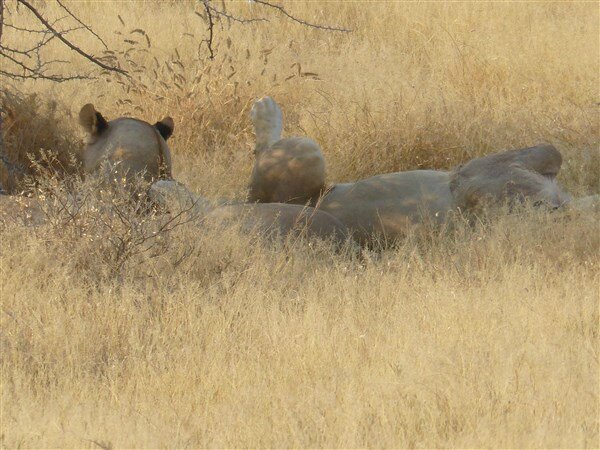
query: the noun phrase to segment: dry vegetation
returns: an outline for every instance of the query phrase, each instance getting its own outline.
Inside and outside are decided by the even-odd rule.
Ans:
[[[512,215],[496,221],[410,237],[392,249],[356,254],[301,242],[269,243],[229,230],[217,232],[181,224],[153,239],[156,224],[137,218],[131,209],[99,197],[82,206],[50,180],[43,193],[54,192],[45,224],[36,228],[4,218],[0,220],[1,357],[2,379],[0,434],[2,447],[525,447],[599,447],[599,235],[597,215],[540,214]],[[324,147],[330,181],[345,181],[377,173],[421,167],[448,168],[474,155],[547,141],[556,145],[566,158],[559,182],[576,195],[599,192],[599,17],[596,3],[290,3],[290,11],[311,19],[346,25],[356,31],[350,34],[327,33],[272,19],[268,24],[217,26],[216,60],[210,61],[203,40],[206,26],[187,2],[89,2],[69,3],[70,8],[104,37],[117,60],[134,75],[132,80],[105,75],[96,80],[56,84],[40,81],[13,82],[10,88],[23,94],[2,99],[13,116],[4,141],[14,158],[44,149],[63,155],[77,151],[76,111],[90,100],[109,119],[128,113],[152,122],[169,113],[177,122],[172,144],[175,177],[208,196],[242,197],[252,164],[252,135],[247,113],[253,99],[268,93],[283,105],[287,134],[310,134]],[[90,66],[55,47],[55,56],[87,70]],[[78,42],[97,55],[104,49],[97,40]],[[241,14],[256,6],[240,1],[227,6]],[[119,252],[120,239],[130,244],[125,259]],[[60,12],[47,5],[43,13],[58,17]],[[116,206],[120,213],[136,223],[115,219]],[[17,18],[27,24],[25,10]]]

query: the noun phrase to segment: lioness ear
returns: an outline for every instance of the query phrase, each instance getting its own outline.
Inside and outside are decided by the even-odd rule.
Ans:
[[[165,117],[165,118],[157,122],[154,126],[159,132],[165,141],[172,135],[174,128],[174,120],[170,117]]]
[[[108,123],[100,113],[95,110],[94,106],[90,103],[83,106],[79,114],[79,122],[82,127],[89,133],[93,135],[100,133],[108,127]]]

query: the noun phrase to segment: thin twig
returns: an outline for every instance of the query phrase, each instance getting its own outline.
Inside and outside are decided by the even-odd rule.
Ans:
[[[267,1],[261,0],[251,0],[255,3],[272,8],[277,10],[289,19],[300,24],[313,28],[318,29],[329,31],[346,32],[351,32],[351,29],[330,26],[328,25],[322,25],[311,23],[296,17],[287,12],[283,6],[273,4]]]
[[[232,21],[243,24],[246,24],[258,22],[268,22],[269,20],[265,18],[239,18],[218,9],[206,2],[204,2],[207,7],[218,16],[222,16]]]
[[[30,58],[31,58],[30,53],[34,52],[47,44],[57,36],[49,32],[46,34],[50,34],[49,38],[44,38],[35,46],[25,50],[14,49],[9,47],[6,47],[0,44],[0,49],[8,51],[15,53],[21,54]],[[76,27],[61,31],[60,33],[64,35],[70,32],[79,30],[85,28],[81,26],[82,27]]]
[[[0,75],[15,79],[39,79],[53,81],[59,83],[76,80],[87,80],[94,79],[96,78],[89,75],[71,75],[67,76],[57,75],[51,75],[36,73],[24,75],[11,72],[0,69]]]
[[[9,23],[4,23],[3,25],[9,28],[13,29],[17,31],[21,31],[31,33],[49,34],[49,31],[45,29],[37,30],[39,29],[30,29],[17,26],[14,25]]]
[[[109,48],[108,47],[104,40],[87,25],[84,23],[67,8],[61,1],[62,0],[56,0],[59,5],[75,20],[86,29],[100,41],[107,50]]]

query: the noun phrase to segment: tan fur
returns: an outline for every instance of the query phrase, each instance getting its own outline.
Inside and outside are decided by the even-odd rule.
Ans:
[[[321,209],[334,215],[353,231],[355,237],[364,242],[369,240],[373,234],[393,239],[401,236],[414,225],[424,223],[441,224],[447,217],[449,212],[458,209],[468,212],[477,212],[481,207],[507,203],[511,204],[528,202],[554,208],[564,206],[570,198],[560,190],[554,179],[560,167],[561,156],[552,146],[541,146],[534,148],[505,152],[474,160],[451,172],[419,170],[380,175],[353,183],[336,185],[321,200]],[[542,175],[534,170],[542,171],[546,176]]]
[[[448,185],[449,176],[446,172],[415,171],[382,175],[352,183],[336,185],[320,199],[319,209],[336,217],[353,232],[353,237],[365,243],[375,234],[394,239],[406,233],[413,224],[429,220],[441,223],[452,206],[452,200]],[[249,189],[249,200],[262,202],[311,203],[316,205],[318,195],[325,190],[325,162],[319,146],[308,138],[291,138],[272,142],[280,136],[282,127],[280,110],[273,98],[265,97],[254,103],[251,115],[257,137],[256,158]]]
[[[174,129],[174,120],[169,116],[166,117],[159,121],[159,123],[161,123],[172,130]]]
[[[376,236],[391,240],[404,236],[414,225],[426,222],[441,224],[453,206],[452,198],[449,188],[449,176],[448,172],[420,170],[379,175],[355,182],[335,185],[321,200],[320,209],[336,217],[350,229],[357,240],[366,243]]]
[[[281,139],[282,127],[282,113],[276,102],[270,97],[263,97],[255,102],[250,113],[254,127],[256,138],[255,154],[256,158],[249,187],[249,201],[266,203],[277,202],[303,204],[316,201],[325,188],[325,161],[320,148],[315,142],[308,138],[302,137],[294,137]]]
[[[270,97],[266,96],[254,102],[253,106],[250,113],[251,118],[254,127],[256,140],[256,153],[268,148],[281,139],[282,127],[282,114],[281,110],[275,101]]]
[[[325,186],[325,162],[319,146],[312,139],[297,137],[280,140],[268,148],[257,153],[249,188],[249,201],[269,203],[274,202],[304,204],[309,201],[317,199],[323,191]]]
[[[484,206],[507,203],[512,205],[526,201],[536,204],[543,204],[553,208],[559,207],[568,202],[568,196],[562,192],[554,180],[561,167],[562,158],[557,149],[550,145],[540,145],[534,147],[497,153],[474,159],[454,170],[451,175],[450,187],[455,201],[456,206],[464,210],[473,210]]]
[[[375,234],[391,240],[403,236],[414,224],[428,223],[441,224],[451,210],[475,211],[488,204],[521,203],[526,201],[554,208],[559,207],[569,202],[569,197],[560,190],[554,180],[560,169],[562,158],[557,149],[550,145],[540,145],[529,148],[502,152],[475,159],[451,172],[420,170],[379,175],[352,183],[334,185],[320,200],[320,209],[333,215],[353,231],[354,238],[367,243]],[[280,136],[282,125],[281,112],[273,99],[266,97],[254,103],[252,116],[257,136],[257,156],[250,185],[250,200],[265,202],[290,202],[312,200],[325,177],[324,162],[319,162],[322,154],[317,144],[305,138],[294,138],[273,143],[272,139]]]
[[[81,108],[79,115],[79,123],[88,133],[93,134],[96,132],[96,126],[97,122],[96,111],[93,104],[86,104]]]
[[[161,178],[172,178],[172,165],[169,147],[156,128],[148,123],[140,120],[129,118],[121,118],[108,122],[106,129],[100,130],[96,111],[92,104],[87,104],[82,109],[79,117],[80,123],[88,133],[88,140],[83,153],[83,165],[86,173],[96,173],[102,170],[109,179],[120,178],[128,179],[133,176],[143,174],[144,178],[149,181]],[[173,120],[168,116],[160,122],[173,129]]]
[[[173,180],[160,180],[153,183],[148,190],[148,198],[158,206],[164,210],[176,214],[182,211],[186,211],[193,215],[200,216],[204,215],[212,210],[220,202],[212,202],[195,194],[185,187],[185,185]]]
[[[315,237],[322,239],[331,239],[338,244],[343,244],[348,236],[347,228],[337,219],[330,214],[307,206],[277,203],[267,204],[240,204],[217,207],[205,216],[207,221],[219,224],[234,222],[240,224],[242,230],[246,232],[259,232],[283,237],[303,234],[310,238]]]

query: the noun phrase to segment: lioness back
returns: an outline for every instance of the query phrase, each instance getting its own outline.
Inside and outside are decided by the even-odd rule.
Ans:
[[[413,225],[427,222],[442,223],[453,206],[453,201],[449,186],[449,172],[426,170],[415,170],[412,171],[392,173],[375,176],[352,183],[337,184],[321,199],[320,208],[334,216],[354,232],[354,237],[363,242],[369,242],[376,234],[392,240],[405,235]]]

